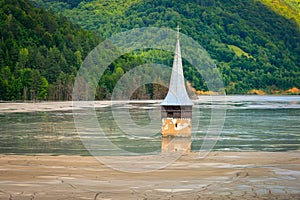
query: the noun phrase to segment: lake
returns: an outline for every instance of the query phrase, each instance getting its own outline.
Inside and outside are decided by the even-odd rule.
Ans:
[[[74,115],[86,120],[86,108],[73,110],[69,103],[67,107],[64,102],[47,102],[53,107],[41,109],[40,103],[26,104],[0,103],[0,154],[14,154],[89,155],[88,149],[95,149],[103,155],[113,155],[122,152],[136,154],[154,154],[160,152],[162,139],[160,133],[161,122],[159,101],[134,101],[132,102],[120,102],[108,103],[96,102],[93,111],[101,129],[101,134],[96,127],[85,127],[78,134],[78,121],[74,120]],[[226,96],[226,103],[222,97],[214,96],[201,96],[195,102],[193,113],[193,131],[191,141],[191,151],[199,151],[202,147],[204,142],[213,144],[213,151],[287,151],[300,149],[300,96]],[[219,133],[214,135],[212,126],[218,126]],[[219,120],[217,125],[213,122]],[[32,108],[27,110],[27,106]],[[112,145],[116,149],[111,149]]]

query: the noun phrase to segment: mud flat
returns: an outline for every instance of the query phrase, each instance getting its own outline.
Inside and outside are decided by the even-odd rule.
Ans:
[[[60,156],[38,155],[34,156],[16,155],[0,155],[0,199],[108,199],[300,199],[300,152],[295,150],[290,152],[210,152],[206,157],[201,159],[197,153],[192,153],[183,156],[165,168],[144,173],[131,173],[115,170],[99,162],[94,156]],[[118,157],[109,157],[115,164],[124,165],[131,161],[126,159]],[[133,167],[140,163],[131,163]]]
[[[73,102],[71,101],[56,102],[52,102],[48,101],[50,102],[44,102],[16,103],[9,103],[11,102],[4,103],[0,103],[0,112],[3,113],[8,113],[17,112],[21,113],[26,112],[36,112],[55,111],[71,111],[76,108],[73,107]],[[91,102],[90,104],[96,107],[97,106],[102,106],[100,107],[106,106],[112,104],[108,101],[100,101],[96,102]]]
[[[158,104],[162,101],[158,100],[144,100],[116,101],[110,101],[106,100],[108,101],[81,101],[83,102],[77,101],[61,101],[53,102],[49,101],[41,102],[30,102],[24,103],[26,102],[19,103],[5,102],[7,103],[0,102],[0,113],[14,113],[19,112],[17,113],[37,112],[58,111],[69,111],[81,109],[85,109],[86,107],[93,108],[98,108],[112,106],[117,105],[117,106],[126,104],[130,103],[151,104],[155,104],[160,105]]]

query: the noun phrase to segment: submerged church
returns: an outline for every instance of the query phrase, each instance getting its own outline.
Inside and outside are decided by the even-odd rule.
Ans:
[[[173,63],[171,76],[168,94],[167,95],[161,104],[162,129],[162,136],[165,137],[174,136],[187,137],[191,137],[191,129],[192,109],[193,103],[190,99],[186,90],[183,72],[181,52],[180,48],[179,35],[179,26],[177,29],[177,39],[174,59]]]

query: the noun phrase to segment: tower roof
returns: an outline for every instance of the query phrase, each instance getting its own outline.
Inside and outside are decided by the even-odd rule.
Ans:
[[[168,93],[166,97],[161,104],[161,106],[176,105],[188,105],[192,106],[193,104],[188,95],[186,90],[183,72],[182,61],[180,46],[179,37],[179,27],[177,27],[177,39],[175,53],[172,69],[172,71]]]

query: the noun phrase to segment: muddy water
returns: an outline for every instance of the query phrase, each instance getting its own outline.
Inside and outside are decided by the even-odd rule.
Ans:
[[[37,111],[26,110],[26,105],[20,109],[14,109],[15,104],[0,104],[0,152],[7,154],[51,154],[58,155],[62,154],[89,155],[81,139],[94,141],[104,136],[106,141],[130,154],[158,153],[161,149],[161,145],[159,107],[159,101],[149,101],[145,102],[132,102],[101,106],[95,108],[98,121],[103,133],[100,137],[97,131],[88,131],[84,134],[78,134],[74,121],[74,113],[84,113],[84,109],[77,111],[70,109],[52,109],[48,111],[41,109]],[[200,97],[195,103],[194,109],[198,115],[193,115],[195,123],[191,140],[191,151],[199,151],[210,130],[211,122],[215,120],[212,114],[216,109],[224,111],[224,124],[222,123],[220,135],[207,139],[216,142],[212,150],[217,151],[287,151],[300,149],[300,96],[226,96],[226,103],[218,97]],[[93,146],[105,155],[113,154],[113,150],[101,142]],[[130,115],[116,122],[116,115],[122,116],[125,112]],[[1,109],[4,105],[8,109],[11,105],[12,112]],[[61,108],[60,103],[53,103],[54,107]],[[134,122],[137,126],[127,123],[128,119]]]

